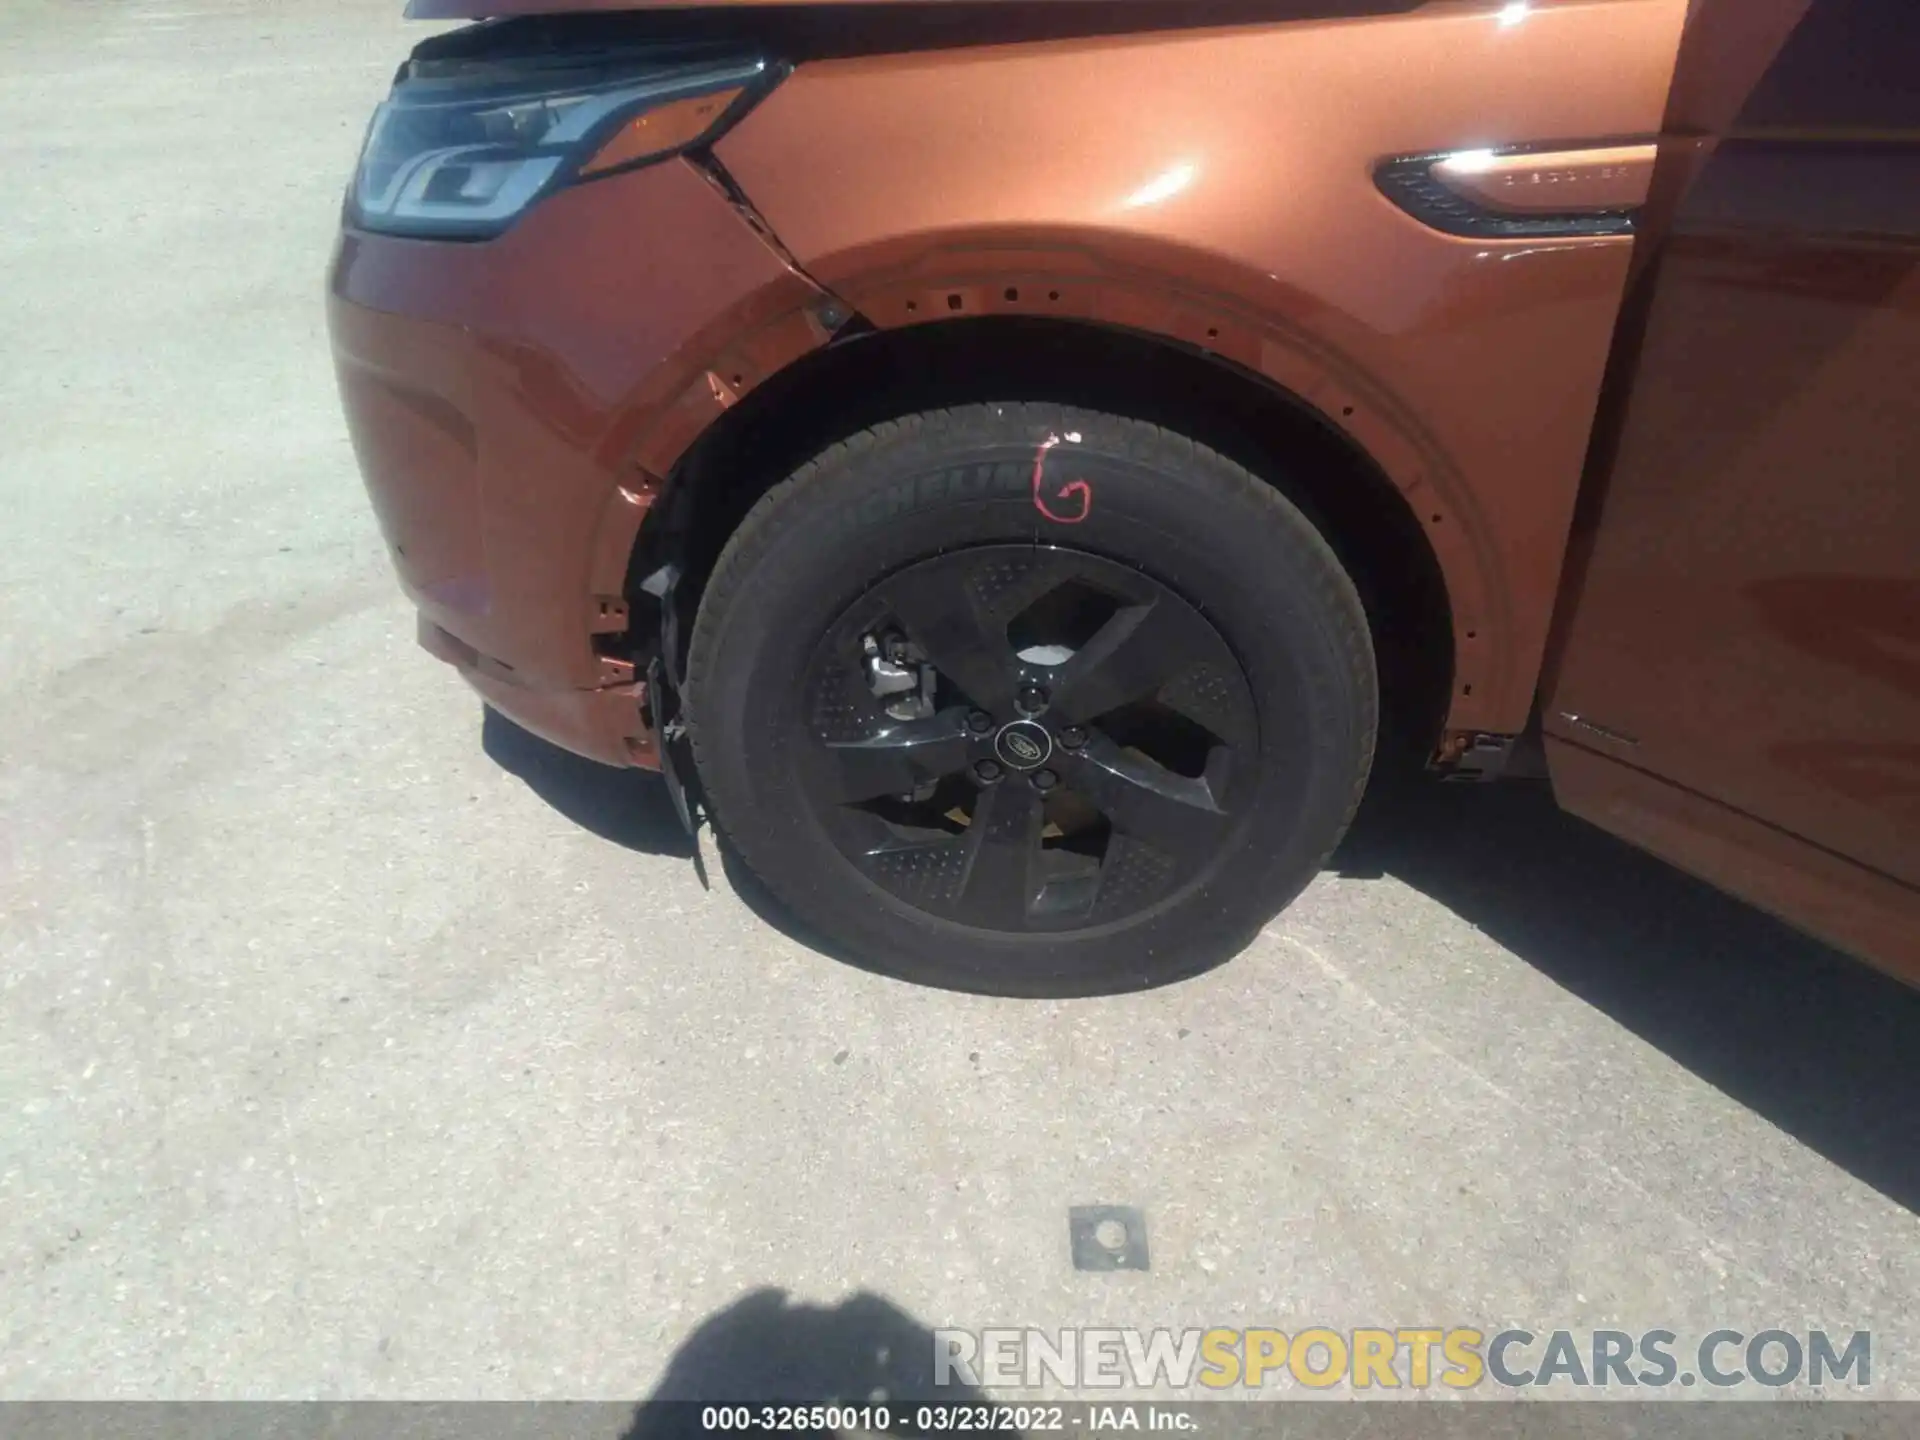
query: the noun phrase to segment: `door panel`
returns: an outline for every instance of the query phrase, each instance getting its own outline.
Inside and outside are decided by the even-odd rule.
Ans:
[[[1631,388],[1620,407],[1580,587],[1571,603],[1556,680],[1545,705],[1549,733],[1677,785],[1908,885],[1920,885],[1920,80],[1920,8],[1898,0],[1796,0],[1797,19],[1721,134],[1670,136],[1666,147],[1687,157],[1665,240],[1644,257],[1647,295]],[[1754,6],[1702,6],[1693,24],[1728,26],[1723,37],[1690,33],[1681,64],[1709,67],[1741,45],[1752,59]],[[1675,98],[1712,92],[1700,74],[1681,74]]]

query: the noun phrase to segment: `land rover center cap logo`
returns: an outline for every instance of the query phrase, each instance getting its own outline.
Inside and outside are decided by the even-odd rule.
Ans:
[[[1023,771],[1034,769],[1044,763],[1051,755],[1053,746],[1051,737],[1044,727],[1033,721],[1022,720],[1010,723],[1000,731],[995,744],[996,752],[1010,768]]]

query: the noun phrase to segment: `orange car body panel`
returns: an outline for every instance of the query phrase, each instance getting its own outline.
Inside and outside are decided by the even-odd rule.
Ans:
[[[1920,492],[1912,470],[1920,435],[1920,95],[1912,84],[1920,15],[1896,3],[1847,5],[1796,0],[1717,0],[1696,10],[1679,68],[1655,198],[1663,243],[1648,271],[1644,309],[1623,327],[1618,391],[1581,536],[1542,712],[1560,803],[1667,858],[1920,983]]]
[[[1519,21],[1485,5],[1436,7],[1378,17],[859,58],[804,66],[717,146],[718,156],[806,271],[879,327],[935,323],[956,314],[1056,314],[1148,331],[1214,351],[1266,377],[1348,432],[1401,489],[1428,531],[1452,597],[1457,662],[1450,729],[1519,731],[1530,711],[1597,394],[1629,265],[1631,237],[1479,241],[1442,234],[1398,211],[1374,186],[1373,169],[1389,157],[1541,142],[1603,141],[1657,132],[1684,13],[1681,0],[1536,5]]]
[[[348,230],[333,266],[333,333],[354,442],[404,584],[439,637],[428,637],[508,714],[567,747],[612,763],[655,763],[629,665],[599,653],[595,636],[619,628],[626,558],[662,479],[713,420],[780,368],[829,339],[816,308],[830,290],[881,327],[933,322],[955,313],[1044,313],[1128,327],[1208,349],[1258,372],[1347,431],[1401,489],[1428,532],[1448,583],[1458,646],[1452,729],[1516,731],[1527,721],[1587,431],[1632,245],[1625,237],[1520,242],[1464,240],[1426,228],[1377,192],[1373,167],[1397,155],[1536,141],[1604,143],[1653,131],[1663,102],[1685,0],[1551,0],[1516,17],[1486,4],[1276,0],[1273,22],[804,63],[716,147],[774,233],[766,236],[697,166],[680,159],[559,191],[488,243],[431,243]],[[645,6],[474,4],[476,14]],[[1343,7],[1393,13],[1342,22],[1287,17]]]
[[[597,654],[592,637],[621,626],[627,560],[658,483],[633,457],[664,434],[677,451],[719,407],[706,366],[751,361],[767,372],[827,339],[809,312],[820,293],[754,232],[701,170],[677,160],[558,193],[499,239],[480,245],[427,243],[348,230],[332,264],[330,319],[341,389],[358,458],[403,586],[420,609],[430,650],[457,665],[498,709],[561,745],[614,765],[655,763],[652,737],[641,719],[632,665]]]
[[[1832,24],[1839,0],[1109,0],[889,1],[784,79],[700,159],[675,159],[557,191],[493,241],[449,244],[346,231],[332,269],[331,325],[354,443],[426,644],[514,720],[608,764],[659,765],[642,677],[603,640],[628,628],[629,557],[675,467],[721,414],[857,318],[886,331],[979,316],[1050,316],[1157,336],[1253,372],[1345,434],[1397,487],[1440,562],[1455,632],[1449,741],[1520,732],[1541,705],[1555,790],[1564,806],[1887,967],[1920,981],[1916,512],[1892,476],[1915,442],[1909,381],[1920,346],[1920,176],[1887,157],[1920,153],[1910,90],[1812,83],[1783,109],[1773,80],[1808,15]],[[1512,217],[1641,207],[1638,234],[1482,239],[1435,229],[1383,194],[1378,167],[1414,156],[1461,201]],[[411,0],[420,18],[672,10],[646,0]],[[1787,151],[1875,102],[1896,107],[1848,133],[1874,157],[1831,183]],[[941,16],[923,43],[892,44],[904,14]],[[756,0],[754,25],[803,14],[809,0]],[[986,44],[1001,10],[1027,19]],[[1913,22],[1860,0],[1894,31]],[[1810,217],[1780,196],[1829,206]]]

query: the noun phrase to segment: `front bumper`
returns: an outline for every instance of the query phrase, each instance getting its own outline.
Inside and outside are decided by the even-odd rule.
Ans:
[[[500,238],[480,243],[426,241],[344,231],[330,271],[329,322],[341,394],[357,458],[399,580],[420,611],[422,645],[456,667],[496,710],[564,748],[611,765],[658,767],[638,672],[652,651],[652,634],[628,634],[627,564],[663,467],[713,416],[687,404],[687,393],[711,397],[706,368],[740,339],[809,304],[818,294],[767,245],[700,170],[678,159],[557,193]]]
[[[504,665],[482,654],[431,620],[423,610],[418,621],[418,642],[425,651],[452,665],[488,705],[527,730],[577,754],[611,765],[659,769],[661,764],[657,737],[650,723],[645,682],[586,689],[532,687],[519,683]]]

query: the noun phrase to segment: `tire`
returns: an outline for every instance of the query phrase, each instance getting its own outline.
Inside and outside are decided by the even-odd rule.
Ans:
[[[1311,881],[1349,824],[1368,777],[1378,720],[1377,677],[1362,601],[1325,540],[1282,494],[1207,447],[1143,422],[1054,406],[1007,403],[929,412],[882,424],[831,447],[763,497],[724,547],[700,604],[685,686],[689,736],[706,803],[722,838],[783,908],[842,958],[911,981],[978,993],[1053,997],[1133,991],[1176,981],[1232,958]],[[877,667],[891,658],[920,688],[876,696]]]

